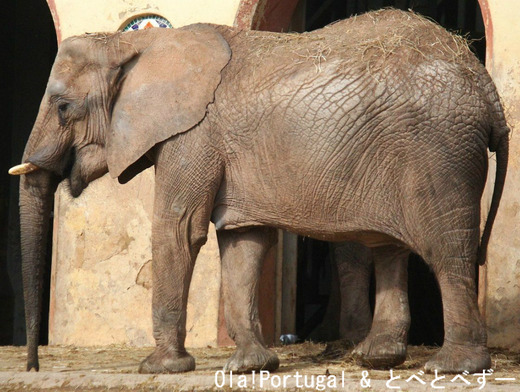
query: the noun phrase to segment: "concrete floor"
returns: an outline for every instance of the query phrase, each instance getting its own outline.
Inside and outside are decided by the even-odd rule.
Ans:
[[[189,373],[172,375],[137,375],[138,362],[153,350],[149,348],[134,348],[118,346],[91,348],[53,346],[40,348],[40,372],[24,372],[26,355],[24,347],[0,347],[0,391],[149,391],[159,390],[170,391],[191,391],[228,390],[311,391],[329,390],[340,391],[390,391],[389,386],[400,386],[403,391],[433,391],[432,383],[436,376],[422,374],[422,366],[438,348],[410,347],[407,362],[393,370],[392,377],[401,377],[386,386],[391,376],[389,371],[367,370],[356,365],[348,356],[339,357],[325,357],[320,354],[326,346],[318,344],[305,343],[296,345],[274,348],[281,360],[281,367],[277,372],[251,375],[224,374],[220,371],[226,360],[233,353],[233,348],[211,348],[190,350],[197,360],[197,370]],[[486,385],[480,390],[511,392],[520,390],[520,355],[501,351],[492,351],[494,372],[486,377]],[[445,379],[439,379],[435,386],[444,386],[446,391],[478,390],[481,386],[478,375],[463,376],[471,385],[466,384],[460,379],[451,380],[457,375],[446,375]],[[505,378],[514,378],[514,380],[497,380]],[[366,388],[369,380],[371,389]]]

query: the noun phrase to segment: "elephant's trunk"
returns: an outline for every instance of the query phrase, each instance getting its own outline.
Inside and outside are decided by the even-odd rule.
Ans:
[[[27,368],[28,372],[32,369],[39,370],[38,353],[39,332],[41,320],[43,283],[45,259],[50,216],[53,203],[53,196],[57,185],[49,171],[41,170],[33,173],[20,176],[20,213],[21,235],[22,273],[25,308],[26,328],[28,355]]]

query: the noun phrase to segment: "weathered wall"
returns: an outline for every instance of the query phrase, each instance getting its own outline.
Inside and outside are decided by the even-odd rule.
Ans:
[[[82,34],[87,32],[108,31],[114,31],[120,28],[124,23],[141,14],[152,13],[158,14],[168,19],[175,28],[193,23],[202,22],[232,25],[234,21],[240,0],[221,0],[217,1],[207,0],[155,0],[150,2],[141,0],[97,0],[81,1],[59,0],[47,0],[55,21],[58,34],[58,40],[74,35]]]
[[[508,121],[513,130],[510,142],[510,156],[508,173],[503,197],[492,235],[488,253],[488,260],[485,268],[481,269],[480,296],[480,305],[487,323],[489,338],[489,345],[520,350],[520,181],[520,141],[518,133],[520,126],[520,24],[520,10],[517,0],[480,0],[481,6],[486,22],[486,31],[488,52],[487,57],[487,67],[498,89],[504,104]]]
[[[121,186],[107,176],[88,187],[80,198],[74,200],[70,197],[65,185],[61,185],[56,199],[52,281],[53,293],[51,297],[50,334],[49,339],[51,344],[73,344],[81,346],[123,343],[140,346],[153,344],[151,324],[151,249],[150,238],[153,201],[153,172],[149,170],[138,176],[127,185]],[[195,268],[188,305],[187,336],[187,345],[192,347],[216,345],[220,286],[220,267],[215,232],[211,230],[208,243],[202,250]]]

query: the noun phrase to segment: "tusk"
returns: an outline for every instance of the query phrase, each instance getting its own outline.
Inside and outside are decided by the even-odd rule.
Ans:
[[[18,165],[17,165],[9,169],[9,174],[12,175],[22,175],[30,173],[40,169],[39,167],[29,162]]]

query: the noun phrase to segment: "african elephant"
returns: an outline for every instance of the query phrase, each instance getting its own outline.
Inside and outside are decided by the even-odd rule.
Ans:
[[[87,184],[107,172],[124,183],[148,165],[155,165],[155,195],[152,231],[154,352],[140,364],[140,372],[180,372],[195,369],[195,360],[184,348],[187,294],[196,255],[206,240],[209,221],[215,222],[218,232],[228,332],[238,348],[226,365],[227,370],[277,369],[278,357],[264,346],[258,317],[256,288],[262,259],[275,240],[275,227],[323,240],[361,242],[384,255],[380,269],[391,274],[398,288],[401,268],[395,260],[410,249],[423,257],[435,273],[442,291],[445,332],[443,348],[426,364],[426,371],[476,371],[491,366],[485,328],[478,311],[475,289],[475,263],[485,261],[486,248],[504,184],[508,153],[508,129],[496,90],[490,76],[461,39],[416,14],[392,10],[367,13],[302,35],[238,30],[226,26],[194,25],[178,29],[89,35],[68,39],[61,44],[42,104],[20,166],[11,169],[13,174],[21,174],[20,197],[23,273],[28,345],[28,369],[38,368],[37,347],[40,318],[44,242],[53,194],[60,179],[68,179],[72,196],[78,197]],[[399,351],[401,327],[383,315],[403,310],[398,300],[389,299],[373,323],[367,347],[385,344],[381,352]],[[496,151],[497,169],[493,197],[484,232],[480,239],[480,198],[487,178],[488,150]]]

